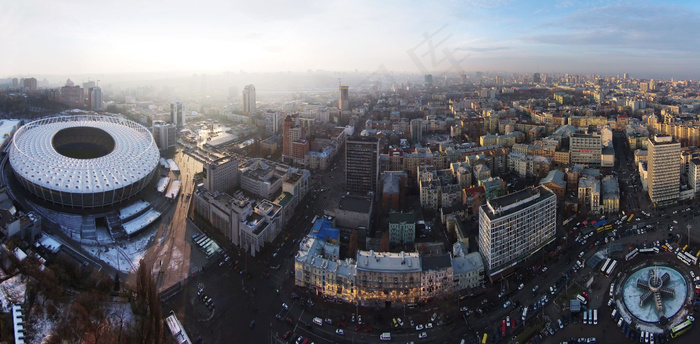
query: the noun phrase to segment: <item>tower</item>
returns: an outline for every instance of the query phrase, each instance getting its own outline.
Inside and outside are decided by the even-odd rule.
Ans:
[[[93,87],[89,89],[89,109],[93,111],[101,111],[102,109],[102,101],[101,88],[99,87]]]
[[[171,103],[170,116],[171,114],[171,123],[179,127],[184,126],[185,122],[185,105],[179,101]]]
[[[251,84],[244,86],[243,95],[243,112],[247,114],[251,114],[255,113],[256,109],[256,95],[255,86]]]
[[[349,99],[349,87],[347,86],[339,86],[339,102],[338,106],[339,110],[343,111],[347,111],[350,110]]]

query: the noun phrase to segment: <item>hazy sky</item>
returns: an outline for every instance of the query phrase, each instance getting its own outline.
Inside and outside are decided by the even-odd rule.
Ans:
[[[518,1],[498,0],[382,1],[236,0],[160,1],[138,0],[103,1],[63,0],[0,0],[0,77],[48,74],[71,74],[181,71],[186,72],[246,71],[250,72],[324,70],[339,71],[356,70],[372,71],[382,66],[391,71],[440,73],[459,70],[590,73],[613,74],[628,72],[636,76],[697,77],[700,72],[700,1]]]

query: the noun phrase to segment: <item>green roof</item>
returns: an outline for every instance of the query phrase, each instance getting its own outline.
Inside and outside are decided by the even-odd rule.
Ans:
[[[287,205],[293,198],[293,195],[287,192],[283,192],[275,201],[275,203],[277,203],[283,207]]]
[[[415,223],[416,221],[416,216],[414,212],[402,213],[404,212],[398,213],[400,212],[394,212],[389,214],[389,222],[392,223],[399,223],[403,222],[410,223]]]

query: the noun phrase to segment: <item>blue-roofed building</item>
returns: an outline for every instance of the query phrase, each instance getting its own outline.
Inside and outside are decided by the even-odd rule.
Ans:
[[[339,240],[339,229],[333,227],[335,227],[331,221],[324,217],[317,219],[314,224],[308,236],[318,240],[322,242],[326,242],[328,238],[334,241],[333,242],[337,244]]]

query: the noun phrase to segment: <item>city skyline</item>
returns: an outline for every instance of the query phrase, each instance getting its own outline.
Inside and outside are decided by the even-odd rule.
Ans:
[[[53,2],[37,0],[1,5],[0,25],[5,33],[2,42],[6,52],[0,59],[4,69],[1,78],[18,75],[188,72],[209,73],[232,71],[261,72],[321,70],[342,71],[372,71],[381,68],[396,72],[441,74],[477,71],[622,74],[627,73],[640,77],[697,78],[699,74],[694,67],[700,41],[691,28],[700,23],[700,5],[687,1],[656,3],[545,1],[529,2],[472,0],[424,4],[416,2],[380,2],[327,3],[314,1],[265,3],[210,1],[194,4],[183,2],[143,4],[131,1],[105,4],[80,1]]]

